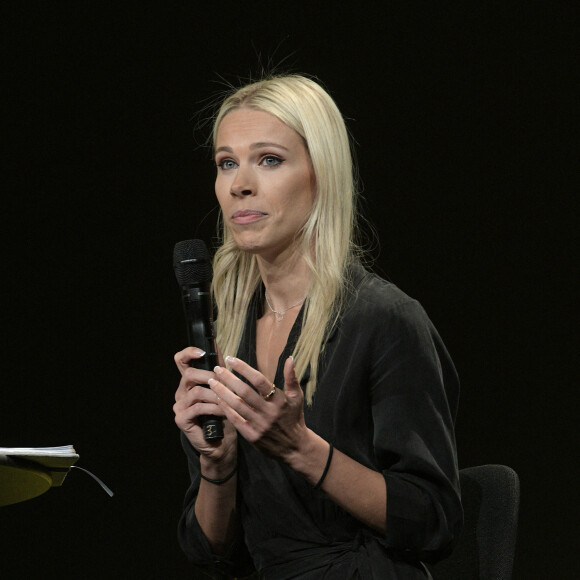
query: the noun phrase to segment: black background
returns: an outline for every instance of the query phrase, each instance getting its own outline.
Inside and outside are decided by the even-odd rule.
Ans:
[[[177,546],[175,528],[188,478],[171,409],[178,378],[171,356],[185,344],[179,291],[171,267],[173,245],[184,238],[214,236],[213,165],[195,127],[203,117],[197,114],[224,85],[273,68],[317,75],[337,101],[355,141],[363,189],[363,209],[378,231],[375,268],[423,303],[452,353],[463,387],[457,431],[461,467],[486,463],[507,463],[521,475],[522,495],[515,579],[574,578],[578,572],[577,363],[573,332],[578,326],[573,245],[577,219],[572,175],[578,171],[578,111],[573,93],[577,13],[558,4],[490,1],[437,5],[431,2],[361,2],[349,4],[211,3],[5,2],[2,6],[2,131],[5,148],[2,173],[2,381],[0,446],[76,445],[80,466],[97,473],[117,494],[111,499],[86,475],[72,471],[62,486],[32,500],[0,509],[0,564],[3,579],[29,578],[54,573],[63,578],[192,578],[191,569]]]

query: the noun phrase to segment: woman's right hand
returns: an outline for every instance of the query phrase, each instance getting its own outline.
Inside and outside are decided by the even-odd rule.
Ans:
[[[235,465],[237,452],[237,432],[226,418],[218,400],[217,395],[206,386],[210,378],[215,378],[215,372],[190,367],[190,360],[203,357],[203,351],[194,347],[188,347],[174,355],[174,359],[177,367],[181,374],[181,379],[175,395],[175,403],[173,407],[176,424],[185,435],[193,447],[211,463],[224,463],[228,465]],[[204,439],[200,418],[205,415],[223,416],[224,438],[210,441]]]

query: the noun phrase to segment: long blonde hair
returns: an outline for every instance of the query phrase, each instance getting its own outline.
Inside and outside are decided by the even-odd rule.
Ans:
[[[306,393],[307,404],[312,404],[316,386],[319,359],[329,334],[339,314],[345,287],[345,271],[354,251],[355,191],[353,165],[348,134],[341,114],[333,100],[319,84],[303,76],[288,75],[268,78],[242,87],[225,99],[215,119],[213,130],[214,149],[219,126],[224,117],[233,110],[246,108],[263,111],[275,116],[299,134],[304,140],[309,153],[315,176],[316,188],[314,203],[306,223],[298,235],[298,245],[312,274],[310,287],[305,303],[302,330],[293,354],[299,380],[310,370]],[[238,350],[250,301],[260,282],[256,256],[239,250],[220,213],[221,245],[214,256],[213,294],[218,311],[217,340],[224,354],[234,355]]]

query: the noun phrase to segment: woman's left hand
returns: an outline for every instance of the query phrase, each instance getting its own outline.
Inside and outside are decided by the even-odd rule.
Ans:
[[[290,356],[286,361],[284,368],[284,390],[279,389],[267,380],[264,375],[239,359],[228,357],[226,360],[235,371],[247,379],[253,388],[223,367],[214,368],[217,380],[209,380],[210,388],[216,393],[228,419],[240,434],[262,452],[286,462],[292,454],[297,452],[306,441],[309,431],[305,424],[303,406],[304,395],[295,373],[294,362]]]
[[[276,388],[272,394],[273,386],[260,372],[238,359],[227,357],[227,361],[235,371],[248,380],[254,389],[221,366],[214,369],[216,378],[208,381],[211,389],[216,393],[227,419],[243,437],[264,453],[284,462],[298,473],[302,474],[311,485],[319,487],[331,499],[356,518],[384,533],[386,525],[386,486],[383,474],[359,463],[337,449],[330,456],[329,443],[305,426],[303,407],[304,396],[296,376],[292,357],[286,360],[284,368],[284,390]],[[332,456],[332,463],[327,463]]]

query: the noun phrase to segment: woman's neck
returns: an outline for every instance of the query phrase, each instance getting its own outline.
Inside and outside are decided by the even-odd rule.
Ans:
[[[275,310],[283,310],[305,299],[311,278],[311,272],[303,256],[297,252],[293,252],[290,256],[272,261],[266,260],[259,256],[258,263],[261,277],[266,289],[267,296],[270,307]]]

